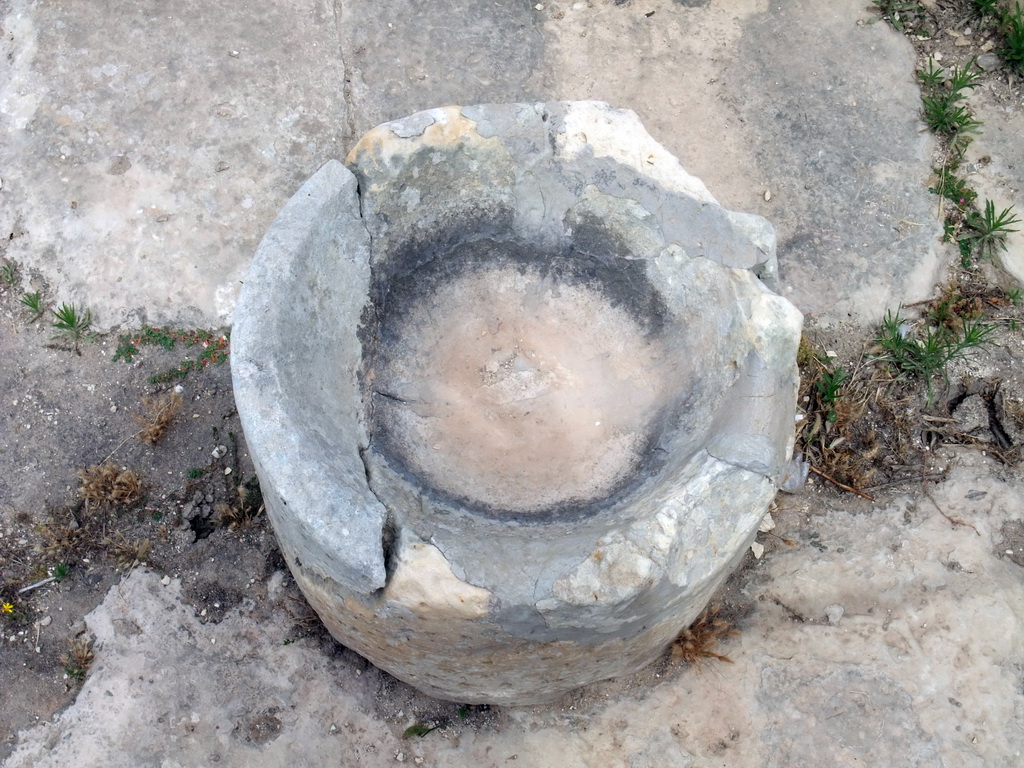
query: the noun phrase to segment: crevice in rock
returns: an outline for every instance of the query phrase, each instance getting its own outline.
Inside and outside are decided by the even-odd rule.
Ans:
[[[342,136],[342,146],[349,149],[356,139],[356,131],[354,114],[353,93],[351,79],[352,73],[348,65],[344,54],[342,17],[343,13],[343,0],[333,0],[333,12],[335,33],[337,40],[337,56],[341,65],[343,86],[342,95],[345,107],[345,130]]]
[[[1004,451],[1008,450],[1014,446],[1014,442],[1003,426],[999,416],[999,409],[997,406],[997,397],[999,393],[1000,382],[996,382],[989,390],[982,394],[982,398],[986,405],[988,416],[989,428],[999,448]]]
[[[385,574],[384,583],[378,589],[374,590],[374,594],[380,595],[386,587],[394,571],[395,543],[397,536],[397,527],[393,511],[375,491],[372,476],[368,455],[371,449],[369,441],[366,446],[360,446],[359,451],[360,459],[363,465],[366,487],[385,511],[385,517],[381,530],[381,552]]]

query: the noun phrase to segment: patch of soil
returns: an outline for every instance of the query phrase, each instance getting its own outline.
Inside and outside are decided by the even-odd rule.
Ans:
[[[942,477],[950,465],[950,458],[939,449],[943,446],[965,446],[994,457],[1008,469],[1019,467],[1024,443],[1024,308],[1013,303],[1009,294],[986,281],[981,273],[992,268],[986,264],[970,270],[956,269],[947,285],[937,287],[934,299],[899,309],[903,334],[922,338],[929,332],[961,333],[965,322],[993,327],[986,344],[966,349],[963,355],[925,376],[899,368],[879,339],[886,336],[881,326],[868,336],[842,328],[820,328],[813,321],[807,322],[800,355],[801,381],[799,400],[798,448],[818,478],[836,493],[864,493],[869,495],[907,483]]]
[[[172,383],[153,385],[148,379],[199,355],[203,348],[145,346],[131,364],[112,361],[117,336],[107,335],[79,343],[80,355],[53,339],[48,313],[33,322],[20,303],[22,285],[0,287],[0,431],[0,603],[7,605],[0,619],[0,760],[9,753],[17,731],[46,718],[73,701],[85,671],[74,664],[71,645],[88,641],[84,616],[133,568],[146,567],[183,581],[183,594],[205,620],[218,621],[232,608],[244,602],[257,611],[264,598],[267,576],[284,567],[261,506],[258,487],[234,406],[228,365],[209,364]],[[178,402],[170,415],[153,404]],[[93,467],[105,468],[88,474],[91,484],[83,484],[83,474]]]

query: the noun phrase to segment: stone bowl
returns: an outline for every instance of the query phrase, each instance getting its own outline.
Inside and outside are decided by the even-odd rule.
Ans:
[[[532,704],[551,700],[582,684],[635,671],[654,660],[695,619],[750,546],[792,449],[801,315],[775,292],[774,230],[760,217],[727,211],[645,131],[633,113],[590,102],[451,107],[423,112],[377,127],[360,140],[345,161],[325,164],[286,204],[257,251],[236,310],[232,358],[237,405],[272,523],[296,582],[335,638],[385,670],[432,696],[465,703]]]

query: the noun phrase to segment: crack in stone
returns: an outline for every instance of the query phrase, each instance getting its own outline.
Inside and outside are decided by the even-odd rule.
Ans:
[[[395,521],[395,516],[392,510],[375,490],[372,478],[372,472],[367,455],[371,449],[372,438],[366,445],[358,447],[358,454],[363,465],[366,487],[385,511],[386,515],[381,528],[381,550],[385,573],[384,584],[373,592],[381,595],[389,583],[394,570],[395,542],[397,538],[398,528]]]
[[[344,55],[342,18],[343,14],[343,0],[334,0],[332,9],[333,13],[335,32],[337,39],[337,55],[342,67],[343,89],[342,96],[345,106],[345,119],[346,127],[342,139],[343,148],[355,143],[356,135],[353,98],[353,91],[351,81],[351,71]]]

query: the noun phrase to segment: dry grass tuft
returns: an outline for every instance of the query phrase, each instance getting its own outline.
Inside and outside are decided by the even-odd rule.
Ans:
[[[133,504],[141,499],[143,488],[140,476],[133,471],[122,469],[111,463],[95,466],[78,472],[80,484],[79,493],[88,503],[107,504],[123,506]]]
[[[738,633],[727,620],[718,616],[721,607],[717,604],[710,607],[687,629],[681,633],[672,646],[672,657],[689,664],[699,664],[708,658],[729,663],[733,663],[729,657],[713,650],[722,639]]]
[[[55,520],[37,526],[36,530],[40,535],[41,541],[38,547],[40,553],[46,561],[62,562],[70,559],[84,542],[84,533],[81,527],[71,525]]]
[[[68,652],[62,655],[60,660],[64,667],[65,673],[71,678],[77,681],[83,681],[94,659],[91,640],[85,636],[81,636],[72,641]]]
[[[145,414],[133,416],[143,427],[137,435],[144,442],[150,445],[157,443],[163,436],[182,404],[182,396],[178,393],[173,391],[153,399],[143,397],[142,402],[145,409]]]
[[[237,487],[238,499],[238,505],[230,505],[221,503],[214,506],[216,523],[231,530],[246,528],[256,520],[265,509],[257,478],[254,477],[245,483]]]
[[[140,563],[145,561],[151,549],[151,541],[147,539],[136,541],[130,541],[119,532],[116,538],[107,538],[102,542],[109,556],[115,559],[120,570],[129,571]]]

